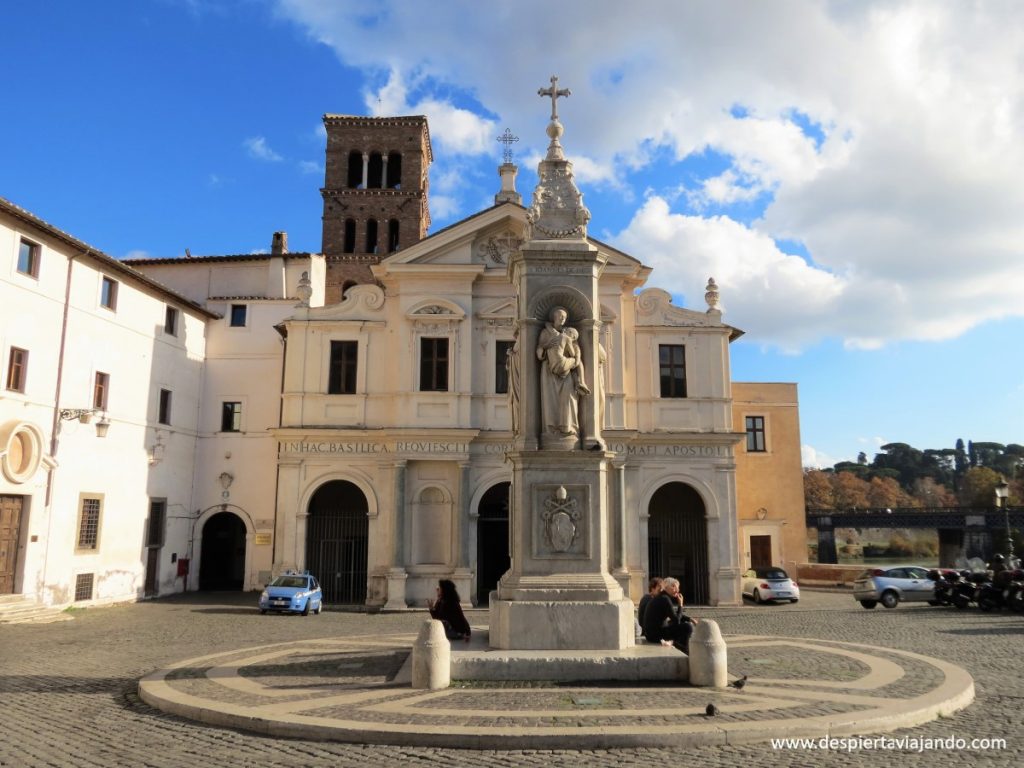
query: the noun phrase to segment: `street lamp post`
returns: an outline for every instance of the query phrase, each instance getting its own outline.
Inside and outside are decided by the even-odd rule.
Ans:
[[[1011,531],[1008,504],[1009,486],[1004,478],[1000,478],[1000,482],[995,487],[995,494],[997,506],[1001,507],[1004,511],[1007,539],[1006,545],[1007,549],[1008,567],[1014,556],[1014,544]]]

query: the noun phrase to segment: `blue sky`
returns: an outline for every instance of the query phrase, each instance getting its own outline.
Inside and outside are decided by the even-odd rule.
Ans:
[[[652,282],[698,310],[709,275],[720,284],[726,319],[747,332],[732,348],[734,379],[798,382],[805,461],[827,465],[894,440],[932,448],[952,446],[957,438],[1024,443],[1024,363],[1019,351],[1024,321],[1024,187],[1018,180],[1024,161],[1024,89],[1017,60],[1024,45],[1024,10],[1014,4],[938,4],[930,2],[652,2],[642,15],[613,0],[553,4],[532,0],[487,8],[468,0],[421,3],[311,0],[139,0],[93,4],[58,0],[5,7],[5,119],[0,121],[0,194],[116,257],[245,253],[268,248],[272,231],[287,230],[292,250],[319,250],[323,149],[321,114],[428,114],[434,148],[430,197],[435,230],[489,205],[497,188],[498,136],[507,126],[518,136],[519,191],[530,200],[549,107],[535,93],[555,72],[574,93],[559,109],[566,131],[563,141],[593,217],[589,231],[656,268]]]

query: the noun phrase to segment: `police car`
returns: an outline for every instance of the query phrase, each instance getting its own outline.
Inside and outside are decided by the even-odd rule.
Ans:
[[[259,599],[260,613],[265,615],[268,611],[298,613],[304,616],[310,613],[319,614],[322,608],[322,590],[316,579],[308,573],[301,573],[289,571],[273,580],[261,593]]]

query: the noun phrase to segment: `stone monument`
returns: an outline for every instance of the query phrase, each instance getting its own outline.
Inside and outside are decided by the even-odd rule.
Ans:
[[[609,470],[615,454],[607,451],[601,433],[604,391],[597,378],[601,372],[599,280],[606,261],[587,240],[587,224],[590,218],[559,140],[564,131],[557,114],[557,100],[571,92],[557,87],[557,77],[551,77],[551,87],[539,89],[539,95],[551,98],[551,119],[546,131],[551,142],[538,170],[539,179],[528,214],[528,239],[509,260],[508,276],[517,290],[516,343],[508,363],[515,448],[508,456],[513,466],[510,512],[510,564],[490,602],[490,646],[501,649],[536,650],[620,650],[634,646],[633,605],[610,572]]]

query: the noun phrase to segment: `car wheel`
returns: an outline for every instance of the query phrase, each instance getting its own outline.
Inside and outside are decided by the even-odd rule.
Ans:
[[[301,613],[302,616],[308,616],[310,611],[310,607],[309,602],[311,602],[307,600]]]
[[[888,591],[881,594],[880,601],[885,608],[890,609],[895,608],[899,602],[899,596],[894,592]]]
[[[266,609],[260,609],[260,614],[262,615],[266,615],[267,611]]]
[[[799,600],[800,599],[796,598],[789,601],[793,604],[795,604],[799,602]]]
[[[319,615],[321,613],[322,609],[322,604],[319,604],[313,611],[315,615]]]
[[[873,600],[861,600],[860,603],[864,608],[869,609],[874,609],[877,605],[877,601]]]
[[[929,606],[938,606],[942,605],[941,601],[935,600],[929,600],[928,603]]]
[[[755,603],[760,604],[763,602],[759,590],[755,589],[753,593],[753,599]]]

